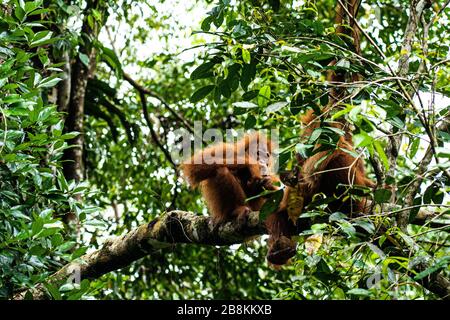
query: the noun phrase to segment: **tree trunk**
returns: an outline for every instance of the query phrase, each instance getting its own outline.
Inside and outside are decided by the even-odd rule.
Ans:
[[[84,12],[84,17],[81,35],[84,41],[80,46],[78,55],[71,69],[71,79],[70,98],[67,111],[68,112],[65,124],[65,132],[70,132],[75,131],[80,132],[78,136],[67,142],[74,147],[65,150],[63,158],[64,162],[63,167],[64,174],[67,180],[81,181],[84,177],[83,148],[84,140],[84,104],[86,89],[89,77],[95,63],[95,51],[93,47],[93,40],[97,38],[102,25],[94,18],[91,26],[88,21],[88,17],[92,10],[95,9],[103,14],[106,12],[106,7],[99,8],[100,1],[93,0],[87,2],[87,6]]]
[[[267,232],[264,222],[259,220],[259,212],[252,212],[246,222],[231,221],[217,226],[212,224],[209,216],[204,216],[184,211],[176,210],[167,213],[149,223],[140,226],[121,236],[109,239],[97,250],[86,254],[75,261],[70,262],[48,278],[45,282],[57,285],[85,279],[95,279],[111,271],[120,269],[145,256],[150,255],[161,249],[168,249],[177,244],[187,244],[217,246],[226,246],[240,243]],[[437,270],[426,277],[418,281],[424,287],[444,299],[450,299],[450,290],[449,281]],[[29,296],[35,299],[48,299],[49,297],[43,284],[39,284],[35,287],[15,294],[13,299],[21,300]],[[298,223],[301,230],[308,228],[313,224],[319,222],[320,218],[299,219]],[[377,235],[385,234],[391,223],[377,226]],[[411,272],[411,276],[430,267],[426,262],[414,268],[415,273]],[[403,252],[402,256],[408,256],[412,254],[414,249],[410,249]],[[367,240],[378,239],[372,234],[366,234]],[[325,217],[323,221],[328,221],[328,217]],[[396,241],[401,241],[399,236]]]
[[[67,180],[72,180],[79,181],[83,179],[84,166],[83,166],[84,120],[84,101],[87,82],[88,70],[78,58],[73,67],[73,70],[71,80],[71,90],[70,99],[68,107],[68,114],[65,123],[65,132],[77,131],[81,134],[67,142],[74,147],[65,150],[63,160],[64,158],[64,174]]]

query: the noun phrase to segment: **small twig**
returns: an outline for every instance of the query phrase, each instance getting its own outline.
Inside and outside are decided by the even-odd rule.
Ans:
[[[146,120],[151,136],[153,140],[161,151],[162,151],[169,162],[171,163],[175,170],[177,170],[177,166],[173,159],[172,158],[169,151],[168,151],[160,141],[158,136],[153,127],[153,125],[149,117],[148,112],[146,97],[145,93],[139,91],[144,118]]]
[[[191,125],[174,110],[171,107],[164,99],[156,93],[149,89],[140,85],[128,74],[124,72],[123,75],[124,79],[128,82],[137,90],[141,93],[143,93],[159,100],[172,115],[184,125],[189,132],[194,133],[194,130]]]

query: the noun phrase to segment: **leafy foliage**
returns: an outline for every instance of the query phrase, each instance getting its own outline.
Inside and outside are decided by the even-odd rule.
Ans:
[[[78,134],[77,132],[63,133],[64,122],[62,115],[49,99],[50,92],[61,79],[61,71],[59,64],[52,62],[49,44],[54,44],[60,39],[50,31],[51,25],[45,26],[32,18],[49,10],[42,7],[42,1],[16,2],[12,14],[1,12],[0,37],[0,97],[1,126],[0,131],[0,217],[2,221],[0,228],[0,283],[0,297],[4,298],[12,295],[14,290],[34,287],[38,283],[45,282],[48,276],[67,262],[77,258],[86,251],[86,247],[77,245],[75,238],[64,225],[60,218],[66,214],[73,213],[83,222],[92,209],[79,201],[79,196],[84,195],[88,185],[66,181],[61,169],[61,159],[64,149],[68,147],[67,140]]]
[[[440,11],[439,3],[424,12],[423,21],[431,23],[426,37],[421,24],[408,56],[410,64],[405,75],[391,74],[405,54],[402,43],[408,18],[409,1],[365,2],[360,7],[359,24],[374,42],[361,35],[363,58],[353,52],[352,40],[337,34],[334,22],[335,1],[175,1],[99,1],[96,8],[90,8],[91,1],[37,1],[11,1],[0,6],[0,234],[0,298],[9,298],[19,290],[43,283],[53,299],[151,299],[206,298],[359,299],[436,298],[417,282],[438,271],[449,277],[448,198],[449,129],[441,126],[448,118],[450,68],[448,64],[448,9]],[[203,129],[278,129],[280,134],[280,168],[290,171],[296,163],[295,153],[307,157],[318,151],[314,146],[320,144],[320,151],[333,151],[344,132],[331,125],[343,119],[353,127],[354,156],[372,160],[366,162],[370,178],[380,179],[373,163],[378,160],[386,185],[395,184],[394,190],[381,184],[374,190],[345,185],[345,197],[369,197],[373,202],[373,215],[354,218],[326,209],[332,200],[319,193],[298,218],[311,220],[313,224],[298,235],[298,252],[292,264],[277,272],[265,265],[265,238],[229,248],[210,248],[185,245],[158,252],[131,265],[90,282],[49,284],[45,279],[65,263],[101,246],[107,236],[120,235],[174,208],[207,214],[199,193],[190,191],[163,148],[178,144],[173,132],[181,127],[189,129],[195,120],[202,120]],[[84,107],[84,154],[86,182],[66,181],[62,169],[62,154],[77,133],[63,131],[67,113],[59,105],[64,82],[69,79],[65,64],[73,65],[79,59],[89,72]],[[310,109],[320,112],[329,102],[329,90],[346,85],[347,94],[306,140],[299,138],[303,128],[298,116]],[[359,73],[363,80],[345,84],[326,81],[328,73]],[[412,224],[422,208],[428,208],[435,216],[424,225]],[[261,213],[262,217],[272,212],[282,194],[276,191]],[[402,135],[396,163],[391,161],[392,137]],[[394,221],[406,207],[410,224],[404,230]],[[67,214],[75,214],[79,220],[77,228],[64,222]],[[419,175],[421,161],[430,153],[434,158]],[[419,177],[423,178],[412,200],[407,197]],[[79,49],[91,43],[95,51],[91,57]],[[429,266],[420,272],[411,271],[424,261]],[[90,29],[101,28],[98,38]],[[432,137],[435,151],[428,149]],[[80,28],[85,20],[89,28]]]

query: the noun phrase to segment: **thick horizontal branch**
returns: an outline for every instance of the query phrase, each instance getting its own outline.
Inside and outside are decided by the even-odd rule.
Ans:
[[[213,227],[210,217],[197,215],[193,213],[178,210],[169,212],[149,223],[140,226],[124,235],[107,240],[101,248],[96,251],[87,254],[68,264],[48,278],[47,282],[59,285],[72,281],[78,276],[79,280],[88,279],[95,279],[109,272],[120,269],[143,257],[151,254],[157,250],[171,247],[176,244],[189,244],[219,246],[225,246],[242,243],[252,237],[267,233],[264,223],[259,221],[259,212],[252,212],[246,222],[233,221]],[[449,281],[437,273],[431,281],[425,282],[423,286],[442,297],[450,295]],[[27,293],[35,299],[48,299],[45,287],[41,283],[34,288],[15,294],[14,299],[24,299]],[[307,229],[311,223],[317,223],[309,219],[299,219],[301,223],[300,229]],[[422,223],[431,217],[428,215],[420,215]],[[423,265],[420,270],[427,267]]]
[[[71,281],[78,275],[81,279],[95,279],[109,272],[128,266],[133,262],[159,249],[167,248],[180,243],[204,245],[225,246],[241,243],[250,237],[267,233],[264,224],[260,223],[258,218],[259,212],[251,213],[248,220],[243,224],[239,224],[235,221],[226,223],[216,227],[212,225],[210,218],[183,211],[172,211],[146,224],[142,225],[126,234],[106,241],[102,248],[96,251],[89,253],[66,265],[50,277],[47,282],[60,284]],[[27,292],[31,293],[33,299],[47,299],[45,287],[41,284],[32,289],[16,294],[13,299],[24,299]]]

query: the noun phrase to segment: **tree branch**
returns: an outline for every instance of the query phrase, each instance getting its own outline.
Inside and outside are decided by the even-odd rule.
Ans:
[[[412,205],[417,194],[424,179],[426,173],[433,158],[433,154],[432,149],[430,144],[427,149],[424,156],[420,162],[417,169],[415,170],[416,178],[409,187],[407,193],[405,197],[404,205],[407,207]],[[408,223],[411,211],[407,210],[398,214],[397,219],[397,223],[400,228],[404,230]],[[449,121],[446,116],[443,121],[437,128],[438,131],[448,131],[449,127]]]
[[[226,246],[243,242],[250,237],[266,233],[264,225],[258,221],[258,212],[253,212],[245,225],[240,225],[235,221],[226,223],[214,228],[209,217],[196,215],[190,212],[178,211],[172,211],[119,237],[107,240],[103,247],[68,264],[50,277],[47,282],[52,283],[63,283],[69,281],[75,272],[79,272],[80,279],[95,279],[107,273],[127,266],[133,262],[157,250],[181,243],[220,246]],[[24,291],[15,295],[12,299],[24,299],[27,292],[31,293],[33,299],[47,299],[46,287],[40,284],[33,289]]]
[[[149,117],[147,103],[146,96],[144,92],[140,91],[139,92],[144,118],[147,124],[150,131],[151,136],[153,140],[160,150],[162,151],[166,158],[171,164],[174,168],[176,172],[177,170],[177,166],[169,152],[161,142],[156,132],[153,127],[153,125]]]
[[[91,101],[86,101],[85,104],[85,115],[89,115],[105,120],[109,127],[113,141],[117,143],[118,133],[115,125],[114,122],[111,117],[102,110],[100,109],[99,105],[89,102]]]
[[[190,124],[182,117],[166,102],[164,98],[158,95],[158,94],[147,88],[142,86],[138,83],[128,74],[124,72],[123,74],[123,78],[133,86],[136,90],[142,94],[148,95],[159,100],[165,107],[175,118],[181,122],[190,133],[194,133],[194,130]]]
[[[162,103],[165,107],[176,119],[182,123],[189,132],[193,134],[194,130],[190,124],[181,116],[166,102],[164,98],[159,95],[151,90],[141,85],[136,81],[128,74],[125,72],[123,72],[122,75],[124,79],[128,82],[141,94],[148,95],[157,99]],[[118,53],[117,52],[110,31],[108,27],[105,27],[114,52]],[[106,61],[105,62],[111,69],[115,69]]]
[[[77,56],[71,68],[71,73],[70,98],[67,107],[68,114],[65,120],[64,128],[65,132],[77,131],[81,133],[69,141],[69,144],[76,146],[64,150],[63,161],[63,171],[67,180],[72,180],[79,181],[83,179],[84,173],[83,155],[84,133],[84,105],[86,89],[91,67],[95,62],[95,50],[93,50],[92,39],[96,39],[98,35],[101,26],[96,22],[91,26],[88,18],[91,11],[99,8],[99,2],[95,0],[88,1],[83,13],[84,14],[83,23],[81,30],[81,36],[84,37],[84,42],[80,44],[79,51],[80,55]],[[87,65],[85,65],[86,61],[83,62],[80,57],[82,53],[87,59]],[[106,9],[102,7],[102,10]]]
[[[241,243],[252,237],[268,233],[264,224],[259,221],[259,212],[251,212],[246,222],[240,224],[236,221],[228,222],[214,227],[209,217],[197,215],[193,213],[175,210],[165,214],[149,223],[141,225],[124,235],[107,240],[103,246],[96,251],[87,254],[68,264],[48,278],[47,282],[60,285],[73,279],[75,273],[78,272],[80,279],[95,279],[107,273],[127,266],[133,262],[160,249],[169,248],[177,244],[190,244],[216,246],[227,246]],[[424,287],[444,298],[450,297],[450,290],[448,279],[436,272],[421,282]],[[35,288],[26,290],[16,294],[12,299],[24,299],[26,295],[31,295],[35,299],[48,299],[47,292],[43,284],[39,284]],[[304,230],[313,223],[317,223],[311,219],[299,219],[300,224],[299,229]],[[426,263],[415,268],[416,273],[422,271],[429,267]],[[405,245],[405,255],[409,254],[412,249]],[[379,233],[384,233],[387,228],[379,228]],[[420,219],[430,219],[427,215]]]

